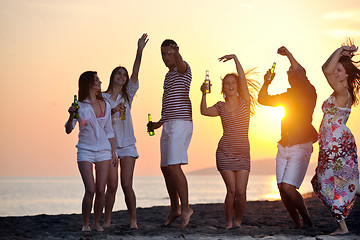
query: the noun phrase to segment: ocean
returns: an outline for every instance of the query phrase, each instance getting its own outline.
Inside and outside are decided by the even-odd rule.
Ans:
[[[21,216],[45,214],[49,215],[81,213],[81,203],[84,192],[83,184],[80,176],[78,177],[0,177],[0,216]],[[225,185],[220,175],[188,175],[189,194],[190,204],[205,203],[223,203],[226,192]],[[162,176],[134,176],[134,189],[137,199],[137,207],[168,206],[169,201],[164,181]],[[276,200],[280,198],[277,188],[275,175],[250,175],[247,190],[247,201],[262,200]],[[126,209],[122,190],[119,184],[114,210],[115,211]],[[307,175],[300,189],[301,194],[313,191],[310,183],[311,177]]]

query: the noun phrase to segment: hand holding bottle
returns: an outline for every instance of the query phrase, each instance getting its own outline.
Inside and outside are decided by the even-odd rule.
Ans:
[[[275,73],[271,73],[271,69],[269,69],[264,76],[264,82],[270,84],[274,78],[276,74]]]
[[[73,104],[69,107],[68,111],[70,115],[71,118],[74,118],[74,115],[78,108],[76,107],[74,103],[71,103]]]
[[[124,102],[120,102],[116,107],[112,109],[112,114],[117,113],[115,112],[119,112],[120,116],[121,121],[122,120],[126,120],[125,119],[126,105],[125,107]]]
[[[200,89],[204,96],[205,94],[206,96],[207,90],[207,84],[204,82],[201,87]]]

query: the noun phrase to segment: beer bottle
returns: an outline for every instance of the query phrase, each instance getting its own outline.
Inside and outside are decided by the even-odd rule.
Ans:
[[[206,92],[207,94],[211,92],[211,84],[209,76],[209,70],[206,70],[205,85],[206,83]]]
[[[79,107],[77,97],[77,95],[74,95],[74,100],[73,104],[76,109],[76,110],[73,114],[73,118],[76,119],[80,118],[79,117],[79,115],[78,111]]]
[[[275,70],[276,62],[273,62],[273,64],[270,70],[270,75],[268,80],[271,81],[271,79],[274,75],[275,71],[274,73]]]
[[[125,111],[125,112],[121,112],[120,113],[120,120],[125,120],[126,119],[126,115],[125,115],[126,109],[125,104],[124,106],[124,102],[120,102],[120,106],[121,105],[124,107],[125,107]]]
[[[154,126],[149,125],[152,126],[148,128],[149,132],[148,130],[149,136],[151,136],[155,135],[155,133],[153,127]],[[151,123],[152,123],[152,121],[151,114],[148,114],[148,124]]]

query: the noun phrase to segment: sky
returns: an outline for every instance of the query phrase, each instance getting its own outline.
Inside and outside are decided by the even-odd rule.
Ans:
[[[0,106],[1,111],[0,126],[0,176],[77,176],[76,149],[78,127],[69,136],[65,132],[64,125],[68,117],[68,109],[77,91],[78,78],[82,72],[90,70],[97,71],[101,81],[103,91],[107,88],[111,71],[117,66],[123,65],[131,72],[139,37],[144,33],[149,34],[149,41],[144,50],[139,76],[140,86],[132,106],[132,115],[139,156],[135,169],[135,175],[160,175],[160,140],[161,130],[157,130],[155,136],[151,137],[146,133],[147,114],[151,113],[154,121],[160,120],[164,76],[168,70],[161,60],[160,47],[163,40],[170,38],[178,43],[183,59],[190,64],[193,77],[190,93],[193,109],[194,134],[188,151],[189,164],[183,168],[186,172],[215,166],[215,152],[222,133],[220,118],[205,117],[200,115],[201,85],[205,77],[205,71],[209,70],[213,88],[207,100],[209,106],[223,99],[220,93],[221,77],[236,70],[233,62],[220,63],[217,59],[223,55],[233,53],[237,55],[244,69],[255,68],[258,74],[253,77],[262,84],[264,75],[273,62],[277,62],[275,79],[268,90],[272,94],[284,92],[289,87],[286,74],[289,64],[287,58],[276,54],[278,47],[286,46],[307,71],[307,76],[317,90],[318,97],[312,123],[318,130],[322,117],[321,104],[332,92],[320,68],[334,50],[346,41],[346,37],[352,37],[356,44],[360,44],[360,0],[348,0],[338,1],[332,0],[274,1],[260,0],[186,0],[175,2],[156,0],[119,1],[115,0],[98,1],[88,0],[75,1],[71,0],[56,1],[40,0],[0,0]],[[276,143],[280,138],[281,109],[259,106],[250,121],[249,133],[252,161],[267,159],[275,163]],[[360,145],[360,129],[357,125],[360,119],[360,106],[353,108],[348,124],[354,135]],[[317,162],[318,145],[314,143],[314,150],[311,161]]]

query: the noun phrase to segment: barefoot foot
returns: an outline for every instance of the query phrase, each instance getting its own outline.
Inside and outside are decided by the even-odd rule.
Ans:
[[[88,232],[91,231],[90,226],[88,225],[84,225],[82,228],[83,233],[84,232]]]
[[[340,228],[338,229],[329,235],[332,235],[330,236],[342,235],[349,234],[349,231],[346,229],[347,230],[343,229]]]
[[[170,211],[168,215],[167,219],[165,223],[165,226],[167,226],[171,224],[177,217],[181,216],[181,211],[179,210],[175,211]]]
[[[228,230],[232,228],[233,226],[232,221],[231,223],[227,223],[225,227],[226,230]]]
[[[186,209],[188,210],[183,210],[181,214],[181,226],[179,226],[183,229],[187,226],[193,213],[193,210],[190,208]]]
[[[131,221],[130,224],[130,229],[138,229],[137,223],[136,219],[135,221]]]
[[[239,222],[234,222],[234,227],[241,227],[241,221]]]
[[[94,225],[94,230],[97,231],[101,232],[104,231],[104,227],[103,229],[99,224],[95,224],[97,225]]]
[[[110,227],[110,223],[107,223],[105,221],[102,227],[105,229],[105,228],[109,228]]]

